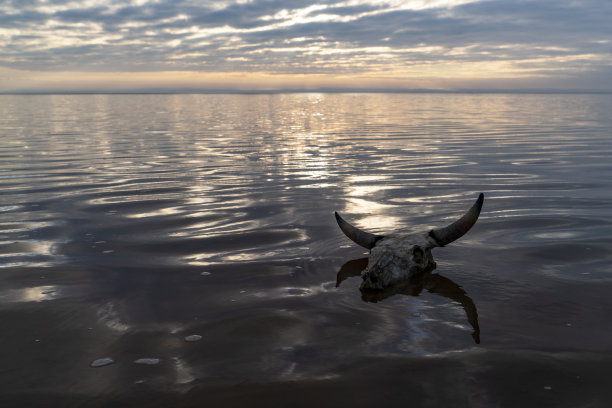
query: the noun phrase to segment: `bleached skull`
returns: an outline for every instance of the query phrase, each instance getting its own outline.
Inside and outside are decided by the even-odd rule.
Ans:
[[[351,225],[341,218],[339,214],[335,212],[336,219],[340,228],[346,236],[359,245],[370,250],[370,255],[366,269],[362,273],[363,282],[360,289],[383,289],[404,281],[413,276],[434,270],[436,264],[430,250],[435,247],[442,247],[456,240],[468,232],[478,219],[483,204],[484,196],[481,192],[477,200],[467,213],[458,220],[446,227],[416,234],[407,232],[401,230],[387,235],[375,235],[361,230]]]

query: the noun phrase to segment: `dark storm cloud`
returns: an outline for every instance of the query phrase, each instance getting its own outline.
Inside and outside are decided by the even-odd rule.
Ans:
[[[414,65],[465,62],[509,61],[516,69],[550,75],[555,72],[589,72],[594,75],[610,66],[612,51],[610,20],[612,16],[612,3],[592,0],[576,1],[466,1],[439,0],[387,1],[360,0],[307,2],[290,0],[206,2],[188,0],[142,1],[21,1],[0,1],[0,63],[3,67],[31,70],[137,70],[258,71],[289,74],[308,73],[342,73],[407,69]]]

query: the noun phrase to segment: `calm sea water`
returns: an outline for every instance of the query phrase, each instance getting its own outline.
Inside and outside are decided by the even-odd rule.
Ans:
[[[0,96],[0,406],[204,406],[384,406],[410,403],[416,406],[491,407],[609,407],[612,401],[609,377],[612,354],[612,95],[408,94],[311,94],[259,95],[78,95]],[[486,194],[481,218],[466,236],[433,254],[439,266],[428,279],[396,295],[366,296],[359,291],[359,273],[368,255],[339,232],[333,210],[360,227],[378,234],[406,227],[425,230],[452,222],[470,207],[480,192]],[[114,363],[92,367],[104,357]]]

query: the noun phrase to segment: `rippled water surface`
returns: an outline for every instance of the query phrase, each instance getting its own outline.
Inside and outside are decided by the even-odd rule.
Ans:
[[[368,406],[494,406],[609,407],[612,401],[609,377],[612,353],[612,95],[326,94],[278,94],[270,95],[74,95],[0,96],[0,406]],[[358,290],[367,253],[347,239],[335,224],[334,209],[359,227],[378,234],[406,227],[422,230],[451,223],[470,207],[480,192],[486,195],[480,220],[464,238],[433,251],[438,267],[432,274],[395,294],[365,295]]]

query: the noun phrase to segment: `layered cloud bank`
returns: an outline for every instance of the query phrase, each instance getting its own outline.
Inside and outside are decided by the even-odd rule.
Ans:
[[[0,91],[39,90],[96,90],[197,88],[202,89],[315,89],[319,88],[364,89],[513,89],[612,90],[612,3],[598,0],[479,1],[475,0],[377,0],[316,1],[274,0],[203,1],[187,0],[9,0],[0,2]]]

